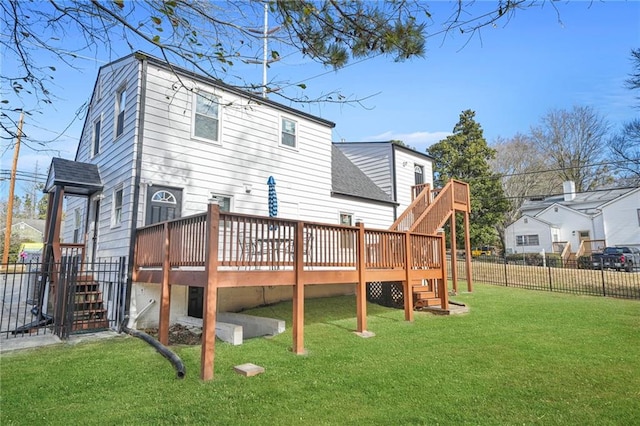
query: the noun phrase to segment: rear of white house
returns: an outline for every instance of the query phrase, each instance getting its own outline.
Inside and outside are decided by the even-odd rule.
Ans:
[[[100,70],[74,161],[98,165],[103,190],[88,200],[70,197],[67,201],[63,238],[64,242],[87,242],[87,261],[107,257],[131,257],[133,232],[136,228],[156,222],[203,212],[210,201],[217,200],[222,210],[268,216],[268,181],[271,176],[276,182],[279,217],[326,223],[354,224],[359,219],[371,228],[388,228],[411,199],[411,185],[432,182],[431,159],[423,154],[385,142],[358,147],[358,153],[368,151],[368,166],[360,164],[350,156],[349,144],[332,145],[331,138],[334,123],[176,67],[171,68],[161,60],[142,53],[136,53],[104,66]],[[131,301],[132,315],[160,294],[157,287],[134,284]],[[172,316],[185,315],[188,295],[185,287],[184,294],[173,292]],[[227,307],[233,309],[249,303],[245,296],[233,295]],[[152,321],[158,314],[152,307],[146,316]],[[377,178],[374,171],[379,165],[385,175]],[[418,182],[418,166],[422,176]],[[274,298],[289,297],[278,294]],[[237,289],[248,292],[255,289]]]

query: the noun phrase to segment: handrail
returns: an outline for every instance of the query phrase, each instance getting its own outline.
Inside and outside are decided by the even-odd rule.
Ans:
[[[561,256],[563,262],[566,263],[571,255],[571,243],[569,242],[567,242],[562,251]]]
[[[585,253],[586,249],[585,240],[581,240],[577,251],[575,255],[576,259],[580,257]]]
[[[421,186],[422,190],[418,195],[414,197],[414,193],[412,191],[412,202],[391,226],[389,229],[392,230],[399,231],[408,230],[415,221],[415,218],[419,217],[432,202],[432,192],[429,184],[425,184]],[[415,186],[411,188],[414,190]]]

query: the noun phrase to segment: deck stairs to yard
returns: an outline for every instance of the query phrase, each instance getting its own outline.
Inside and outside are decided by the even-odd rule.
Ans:
[[[442,189],[431,189],[430,184],[417,185],[412,188],[412,202],[393,224],[389,230],[416,232],[427,234],[436,234],[457,211],[470,211],[470,198],[468,184],[460,181],[451,180]],[[417,281],[411,283],[413,298],[414,309],[441,305],[441,300],[436,292],[434,282],[425,283]]]
[[[108,328],[109,324],[107,314],[107,310],[104,306],[103,295],[98,282],[94,280],[93,275],[84,273],[77,276],[73,297],[73,315],[72,330],[74,331],[99,329]]]

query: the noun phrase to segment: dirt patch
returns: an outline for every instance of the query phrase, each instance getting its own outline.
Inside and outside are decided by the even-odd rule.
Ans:
[[[199,327],[189,327],[178,324],[170,325],[169,332],[169,345],[201,345],[202,331]],[[142,331],[158,339],[158,328],[149,328]]]

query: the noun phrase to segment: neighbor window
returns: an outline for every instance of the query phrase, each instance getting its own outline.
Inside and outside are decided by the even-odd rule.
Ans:
[[[197,93],[195,96],[195,105],[193,131],[194,137],[200,138],[212,141],[219,141],[219,123],[220,111],[218,98],[210,94],[204,93]]]
[[[517,235],[516,238],[516,245],[519,246],[538,246],[539,244],[539,237],[536,233],[536,235]]]
[[[419,185],[424,184],[424,167],[420,165],[415,164],[414,166],[415,184],[415,185]]]
[[[292,120],[286,118],[282,118],[281,129],[282,131],[281,144],[289,147],[296,148],[297,144],[297,132],[296,134],[297,127],[296,122]]]
[[[123,87],[116,92],[115,112],[115,136],[116,138],[123,133],[124,125],[124,117],[126,105],[126,89],[127,88]]]
[[[97,155],[100,151],[101,126],[101,117],[94,122],[92,140],[92,154],[93,156]]]
[[[112,226],[119,226],[122,222],[123,194],[123,186],[121,185],[114,190],[113,203]]]

